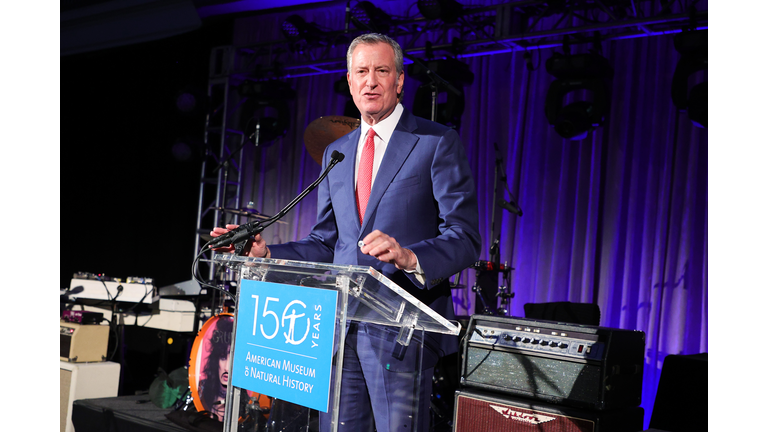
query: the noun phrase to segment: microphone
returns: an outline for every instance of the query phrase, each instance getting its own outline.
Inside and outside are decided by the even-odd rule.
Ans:
[[[329,163],[318,179],[311,184],[277,214],[263,221],[259,220],[244,224],[235,229],[215,238],[205,245],[213,248],[224,247],[230,245],[235,245],[242,242],[244,243],[249,237],[260,233],[267,227],[281,218],[313,190],[317,187],[335,165],[343,160],[346,155],[334,150]]]
[[[498,205],[514,214],[519,215],[517,216],[522,216],[522,211],[518,205],[513,201],[511,202],[507,202],[507,201],[503,199],[499,199],[497,202]]]
[[[84,286],[80,285],[75,287],[74,288],[61,290],[60,295],[67,296],[75,294],[77,294],[84,291]]]

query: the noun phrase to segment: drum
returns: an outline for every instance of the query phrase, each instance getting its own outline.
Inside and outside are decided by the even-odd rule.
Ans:
[[[200,412],[205,411],[210,413],[212,418],[223,421],[227,386],[229,382],[229,375],[227,369],[232,343],[231,337],[234,320],[233,314],[228,313],[222,313],[207,320],[198,333],[191,349],[189,367],[189,386],[196,409]],[[271,404],[271,398],[251,391],[247,391],[249,398],[248,404],[259,405],[252,407],[267,418]]]

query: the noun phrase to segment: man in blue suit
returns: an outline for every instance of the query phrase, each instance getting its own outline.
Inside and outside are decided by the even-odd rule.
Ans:
[[[362,117],[361,127],[328,146],[323,157],[325,169],[334,150],[347,155],[318,187],[318,220],[308,237],[298,241],[269,247],[258,234],[246,247],[248,256],[367,266],[375,268],[447,319],[455,319],[448,278],[468,267],[478,259],[481,246],[478,224],[478,207],[474,182],[460,138],[454,130],[411,114],[399,103],[404,81],[403,54],[399,44],[387,36],[371,33],[362,35],[351,42],[347,55],[349,89]],[[456,337],[429,333],[425,336],[421,384],[413,382],[418,368],[417,349],[406,350],[403,356],[393,353],[397,329],[369,324],[351,324],[346,339],[339,431],[428,431],[432,370],[439,357],[456,352],[459,344]],[[413,393],[419,393],[418,424],[412,424]],[[217,236],[235,227],[230,224],[227,229],[217,228],[211,234]],[[321,418],[321,425],[329,422]]]

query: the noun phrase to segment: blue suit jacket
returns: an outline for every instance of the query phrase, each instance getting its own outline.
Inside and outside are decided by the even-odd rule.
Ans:
[[[323,169],[327,165],[334,150],[344,154],[346,158],[336,166],[318,188],[318,219],[310,234],[300,241],[270,246],[272,258],[277,258],[373,267],[418,298],[428,306],[448,319],[455,319],[448,278],[468,267],[478,259],[481,246],[478,224],[478,208],[474,181],[460,138],[455,131],[442,125],[415,116],[405,109],[391,138],[374,182],[362,225],[358,219],[355,191],[355,157],[360,135],[359,128],[329,145],[323,156]],[[361,253],[357,243],[375,229],[394,237],[400,245],[416,253],[427,282],[421,285],[414,275],[398,270],[395,266]],[[456,352],[458,348],[457,338],[429,333],[425,343],[433,352],[434,356],[425,356],[424,367],[431,367],[439,356]],[[378,354],[383,364],[389,364],[391,369],[400,363],[404,371],[410,369],[407,358],[393,364],[390,347],[383,347]]]

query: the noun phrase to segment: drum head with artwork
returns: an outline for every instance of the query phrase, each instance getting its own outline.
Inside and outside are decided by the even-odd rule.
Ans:
[[[219,315],[212,317],[205,323],[194,341],[190,355],[189,384],[194,403],[197,410],[210,412],[212,418],[223,421],[225,412],[224,405],[226,398],[226,390],[229,383],[228,363],[232,344],[231,338],[234,321],[232,314],[224,313]],[[259,411],[266,415],[269,411],[271,399],[264,395],[249,391],[248,395],[251,399],[250,403],[257,403],[260,407]]]

